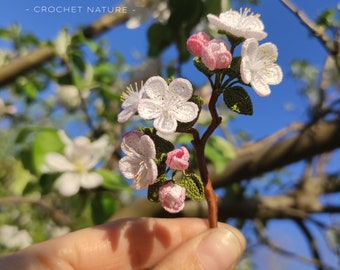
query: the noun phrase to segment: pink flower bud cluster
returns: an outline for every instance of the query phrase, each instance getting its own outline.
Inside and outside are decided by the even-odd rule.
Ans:
[[[167,211],[171,213],[176,213],[180,211],[184,208],[184,203],[185,199],[186,189],[176,184],[171,181],[163,185],[159,190],[159,199],[161,203],[163,208]],[[183,146],[178,149],[171,151],[167,154],[166,164],[170,169],[175,170],[186,170],[189,165],[189,159],[190,155],[186,147]]]
[[[229,50],[229,46],[224,40],[220,39],[214,39],[210,40],[209,36],[203,32],[199,32],[199,33],[191,35],[187,41],[187,48],[189,52],[195,56],[200,57],[202,62],[208,69],[212,71],[218,69],[223,69],[229,67],[232,60],[232,56]]]

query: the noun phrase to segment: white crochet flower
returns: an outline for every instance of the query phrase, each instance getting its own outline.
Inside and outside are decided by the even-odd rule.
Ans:
[[[135,88],[135,90],[130,84],[127,88],[127,91],[123,92],[121,99],[123,100],[122,107],[123,110],[118,114],[118,122],[121,123],[127,122],[133,115],[137,112],[139,103],[143,96],[143,87],[140,91],[136,83]]]
[[[247,8],[239,12],[231,10],[221,13],[218,17],[212,14],[208,14],[207,17],[210,24],[217,26],[218,30],[222,30],[231,34],[238,37],[242,37],[246,39],[251,38],[256,38],[258,41],[263,39],[268,35],[264,31],[264,26],[262,22],[259,18],[258,14],[249,13],[250,9]]]
[[[245,41],[242,46],[241,53],[242,59],[240,68],[241,78],[244,83],[250,84],[255,91],[259,96],[265,96],[269,95],[271,91],[268,85],[275,85],[281,82],[283,76],[282,71],[279,65],[275,64],[278,54],[277,48],[274,44],[270,43],[265,43],[259,46],[256,39],[252,38]]]
[[[171,134],[175,132],[177,127],[177,121],[185,123],[192,121],[197,117],[199,109],[195,103],[187,101],[192,97],[193,91],[192,85],[188,80],[181,78],[174,79],[169,85],[167,83],[161,76],[155,76],[148,79],[144,85],[143,88],[148,97],[141,100],[138,107],[138,113],[142,118],[147,120],[154,119],[154,127],[160,132],[164,134]]]
[[[129,132],[123,136],[121,147],[122,151],[126,154],[123,158],[119,160],[119,168],[122,174],[127,178],[134,180],[133,187],[138,190],[142,189],[146,189],[149,185],[153,184],[156,178],[158,173],[157,166],[154,160],[156,156],[156,152],[155,145],[152,139],[141,131],[135,130]]]

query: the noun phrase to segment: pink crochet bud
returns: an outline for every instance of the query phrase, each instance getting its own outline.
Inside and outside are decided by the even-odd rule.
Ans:
[[[201,59],[205,66],[210,70],[222,69],[227,68],[230,64],[232,60],[232,56],[230,52],[229,53],[228,45],[227,43],[220,39],[212,39],[202,50]]]
[[[186,147],[182,146],[181,148],[177,149],[174,150],[168,153],[167,156],[166,164],[170,169],[177,170],[185,170],[187,169],[189,165],[188,161],[190,156],[188,151]]]
[[[181,211],[184,207],[185,196],[186,190],[185,188],[173,183],[172,181],[168,181],[170,182],[160,187],[159,192],[159,199],[164,209],[170,213],[177,213]]]
[[[207,34],[203,32],[199,32],[199,33],[191,35],[187,41],[187,48],[189,52],[195,56],[201,57],[202,50],[208,43],[210,39],[208,35]]]

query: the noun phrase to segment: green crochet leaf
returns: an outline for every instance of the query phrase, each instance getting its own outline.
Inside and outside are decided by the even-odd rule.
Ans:
[[[152,202],[159,202],[159,191],[160,187],[168,181],[166,176],[167,175],[163,174],[157,178],[154,184],[150,185],[149,184],[147,195],[148,200]]]
[[[241,86],[235,86],[233,87],[227,88],[223,90],[223,97],[224,101],[228,108],[237,113],[247,115],[252,115],[253,113],[253,109],[252,102],[249,95],[248,94]]]
[[[200,176],[194,173],[190,173],[188,174],[184,174],[180,180],[175,183],[179,185],[186,188],[186,197],[194,200],[199,201],[203,199],[204,197],[204,186]]]

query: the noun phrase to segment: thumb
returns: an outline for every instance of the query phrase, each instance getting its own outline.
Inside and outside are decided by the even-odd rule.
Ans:
[[[197,269],[208,270],[212,269],[217,270],[232,270],[245,250],[245,240],[242,234],[237,229],[229,227],[231,228],[221,228],[211,229],[195,237],[184,243],[169,254],[153,268],[156,269],[185,269],[192,270]]]

